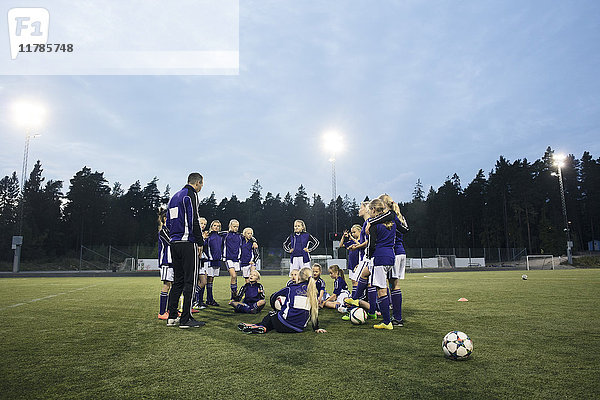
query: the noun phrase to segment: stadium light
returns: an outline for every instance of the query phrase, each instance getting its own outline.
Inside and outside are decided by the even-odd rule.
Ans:
[[[21,249],[23,241],[22,230],[23,230],[24,202],[24,186],[26,178],[30,138],[37,138],[41,135],[33,133],[40,130],[45,120],[46,110],[40,103],[28,101],[18,101],[12,105],[12,114],[16,125],[25,130],[25,143],[21,179],[21,200],[19,214],[19,225],[18,236],[12,236],[12,248],[15,250],[13,264],[13,272],[19,272],[20,264]]]
[[[335,168],[336,155],[344,149],[343,137],[337,131],[327,131],[323,137],[323,148],[328,152],[330,156],[329,160],[332,164],[332,190],[333,212],[333,232],[337,233],[338,229],[337,212],[337,206],[336,202],[337,196],[336,173]],[[333,245],[333,254],[334,258],[337,258],[337,250]]]
[[[561,197],[561,201],[564,224],[564,230],[566,234],[567,242],[567,255],[568,263],[572,265],[572,248],[573,244],[571,240],[570,233],[570,228],[567,215],[564,187],[562,175],[562,168],[564,167],[567,156],[563,154],[556,154],[552,156],[558,171],[558,175],[559,185]]]
[[[335,161],[336,154],[343,150],[344,146],[343,144],[343,140],[342,136],[338,133],[334,131],[329,131],[324,134],[323,139],[323,148],[329,153],[331,157],[329,161]]]
[[[566,159],[566,155],[564,154],[554,154],[553,157],[554,164],[558,167],[561,168],[564,166]]]
[[[26,129],[29,133],[41,128],[45,120],[46,112],[45,108],[39,103],[28,101],[20,101],[13,104],[13,117],[18,127]]]

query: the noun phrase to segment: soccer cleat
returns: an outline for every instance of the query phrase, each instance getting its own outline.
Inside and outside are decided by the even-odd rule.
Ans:
[[[345,298],[344,301],[347,304],[352,305],[356,307],[359,307],[359,300],[350,298]]]
[[[167,320],[168,318],[168,312],[166,312],[162,314],[158,314],[158,319],[163,320]]]
[[[349,321],[350,319],[350,314],[348,313],[344,315],[340,318],[345,321]]]
[[[243,332],[249,334],[265,334],[267,329],[263,326],[254,324],[249,324],[242,323],[238,324],[238,329],[239,329]]]
[[[216,306],[217,307],[221,305],[214,300],[210,300],[212,301],[208,301],[207,300],[206,305],[212,306]]]
[[[167,326],[170,327],[171,327],[179,325],[180,321],[180,318],[178,317],[175,319],[170,319],[172,318],[167,319]]]
[[[194,307],[191,308],[191,313],[198,313],[200,310],[198,308]]]
[[[203,303],[203,302],[199,304],[198,307],[199,310],[206,309],[207,307],[206,303]]]
[[[404,322],[402,318],[401,320],[392,319],[391,322],[393,326],[402,327],[404,326]]]
[[[377,316],[376,312],[375,314],[371,314],[367,313],[367,319],[369,319],[376,320],[378,316]]]
[[[391,322],[387,324],[386,324],[382,322],[382,323],[377,324],[373,326],[373,328],[378,329],[382,329],[391,330],[393,329],[393,325]]]
[[[205,325],[205,322],[195,320],[194,318],[189,318],[189,320],[188,321],[184,323],[180,323],[179,327],[183,329],[192,328],[197,328],[201,327]]]

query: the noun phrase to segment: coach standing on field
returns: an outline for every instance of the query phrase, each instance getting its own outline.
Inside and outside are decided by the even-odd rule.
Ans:
[[[167,326],[176,326],[178,323],[180,328],[194,328],[203,326],[204,322],[197,321],[191,316],[192,294],[198,275],[198,261],[201,254],[203,243],[203,238],[198,216],[198,198],[197,194],[203,186],[203,176],[198,173],[191,173],[188,177],[187,185],[169,200],[166,224],[170,232],[171,240],[172,265],[174,273],[174,281],[169,296],[169,317],[167,321]],[[181,317],[177,319],[178,309],[178,302],[182,291],[184,297]]]

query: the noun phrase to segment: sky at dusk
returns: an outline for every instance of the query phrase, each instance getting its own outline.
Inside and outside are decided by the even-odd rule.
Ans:
[[[331,162],[321,143],[324,132],[336,131],[343,137],[344,149],[336,157],[337,193],[361,200],[387,191],[397,201],[410,201],[418,178],[426,189],[441,186],[448,175],[459,174],[464,188],[481,168],[488,174],[501,154],[512,161],[519,158],[540,159],[546,147],[579,157],[587,150],[597,159],[600,151],[600,1],[240,1],[239,6],[239,75],[153,76],[0,76],[0,177],[21,171],[25,135],[12,121],[11,104],[22,97],[44,103],[48,115],[38,138],[31,139],[28,170],[40,159],[46,179],[63,180],[66,194],[69,179],[84,166],[103,172],[111,187],[117,180],[126,189],[138,179],[143,185],[158,176],[161,192],[168,183],[174,190],[182,187],[189,172],[198,171],[206,178],[201,198],[214,191],[218,199],[235,194],[243,200],[257,178],[266,192],[294,194],[300,185],[328,200],[331,195]]]

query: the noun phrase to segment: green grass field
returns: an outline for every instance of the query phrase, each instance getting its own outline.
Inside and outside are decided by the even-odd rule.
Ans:
[[[159,278],[0,278],[0,332],[3,361],[0,365],[0,398],[15,399],[57,398],[63,399],[132,398],[290,399],[311,398],[325,399],[468,398],[597,398],[600,394],[600,269],[584,270],[528,271],[529,280],[521,280],[522,271],[409,274],[402,284],[405,327],[386,332],[372,329],[373,322],[358,327],[340,320],[341,313],[325,309],[319,316],[328,333],[245,335],[236,329],[237,322],[258,322],[269,306],[259,316],[234,314],[227,305],[228,277],[216,279],[216,296],[223,306],[202,312],[198,318],[207,322],[206,327],[190,330],[167,328],[157,317]],[[460,363],[443,358],[441,339],[450,330],[463,330],[474,340],[473,358]],[[288,277],[262,277],[268,294],[283,286]],[[465,296],[469,302],[456,301]],[[328,289],[332,282],[327,276]]]

